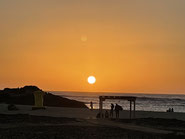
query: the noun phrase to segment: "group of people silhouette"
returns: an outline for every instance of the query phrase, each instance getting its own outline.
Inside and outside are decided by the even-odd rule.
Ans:
[[[169,108],[166,112],[174,112],[174,109],[173,108]]]
[[[124,109],[119,105],[116,103],[114,107],[114,104],[112,102],[111,104],[110,117],[113,118],[114,114],[114,112],[115,110],[116,118],[119,118],[119,111]]]
[[[114,112],[115,110],[115,114],[116,118],[119,118],[119,111],[122,110],[124,109],[120,106],[121,105],[116,104],[115,105],[111,103],[111,104],[110,108],[111,106],[110,113],[109,113],[107,109],[104,114],[102,113],[101,117],[104,118],[113,118],[114,116]],[[96,117],[99,118],[100,118],[100,113],[98,113]]]

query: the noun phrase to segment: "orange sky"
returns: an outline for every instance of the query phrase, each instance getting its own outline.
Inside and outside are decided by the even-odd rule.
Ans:
[[[39,0],[35,1],[27,0],[18,0],[14,1],[8,0],[1,0],[0,5],[0,89],[7,87],[20,87],[26,85],[36,85],[45,90],[85,91],[131,92],[136,93],[185,93],[185,19],[185,1],[181,0],[136,0],[132,1],[114,0],[54,0]],[[97,82],[93,85],[89,85],[86,78],[91,75],[95,75]]]

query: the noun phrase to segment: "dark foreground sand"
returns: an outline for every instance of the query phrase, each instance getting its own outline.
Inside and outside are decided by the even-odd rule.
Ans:
[[[54,117],[36,116],[25,114],[7,115],[9,114],[0,114],[0,139],[45,139],[76,138],[82,139],[89,138],[87,139],[104,138],[104,139],[111,138],[136,139],[185,139],[185,121],[164,119],[147,118],[131,120],[125,119],[120,120],[110,119],[85,119]]]

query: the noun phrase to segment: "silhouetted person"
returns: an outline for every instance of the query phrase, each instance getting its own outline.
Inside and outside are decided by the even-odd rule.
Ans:
[[[169,110],[170,113],[172,111],[170,107]]]
[[[119,105],[117,104],[116,103],[115,108],[116,118],[119,118]]]
[[[110,117],[113,117],[114,106],[115,105],[111,103],[111,108],[110,113]]]
[[[165,112],[170,112],[171,110],[171,108],[170,108]]]
[[[167,111],[168,112],[174,112],[174,109],[173,108],[169,108]]]
[[[90,105],[92,111],[93,109],[93,102],[91,100]]]
[[[109,114],[107,110],[106,110],[105,114],[105,118],[109,118]]]

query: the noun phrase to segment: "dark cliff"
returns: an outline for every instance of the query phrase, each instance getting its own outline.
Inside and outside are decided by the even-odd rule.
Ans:
[[[4,90],[0,90],[0,103],[14,104],[25,105],[34,105],[34,97],[33,92],[35,91],[42,90],[35,86],[26,86],[22,88],[15,88],[9,89],[11,88],[5,88]],[[80,108],[87,108],[87,107],[83,102],[75,101],[77,100],[72,100],[59,96],[49,93],[46,92],[44,96],[44,106],[62,107]]]

